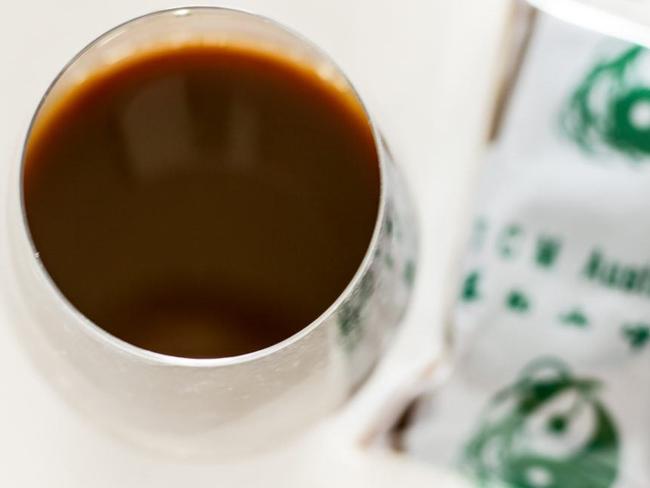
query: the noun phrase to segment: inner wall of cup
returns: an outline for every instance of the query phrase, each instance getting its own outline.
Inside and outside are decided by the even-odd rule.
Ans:
[[[268,19],[236,10],[205,7],[195,7],[164,11],[143,16],[127,22],[109,31],[91,43],[67,64],[49,88],[40,105],[32,122],[31,131],[37,129],[39,120],[72,90],[90,76],[109,68],[114,64],[139,53],[183,46],[188,43],[229,44],[265,51],[294,61],[302,66],[311,66],[320,77],[344,93],[351,95],[363,109],[363,104],[352,87],[338,67],[309,42]]]
[[[365,108],[354,89],[337,66],[313,45],[270,20],[252,14],[226,9],[197,7],[158,12],[132,20],[104,34],[85,48],[67,64],[52,84],[41,101],[32,122],[26,141],[39,129],[39,121],[47,120],[49,111],[57,109],[57,104],[66,99],[66,95],[89,78],[128,58],[139,54],[203,42],[207,44],[230,44],[268,52],[293,61],[304,67],[311,67],[326,82],[354,100],[365,115]],[[365,255],[351,281],[335,303],[339,302],[357,280],[367,264],[369,254],[376,240],[384,192],[380,189],[380,202],[377,212],[374,230]],[[23,211],[23,221],[29,238],[29,226],[25,216],[23,188],[21,180],[20,194]],[[317,323],[332,310],[333,306],[310,324],[305,324],[304,330]],[[369,120],[370,129],[373,133],[380,167],[380,152],[375,131]],[[49,277],[46,271],[42,268],[52,286],[58,291],[58,287]],[[382,169],[378,168],[380,186],[383,178]]]

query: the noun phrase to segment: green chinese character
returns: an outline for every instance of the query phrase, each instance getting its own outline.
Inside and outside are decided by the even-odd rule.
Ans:
[[[629,342],[630,346],[633,350],[642,350],[650,340],[650,327],[648,324],[640,323],[638,324],[625,324],[622,329],[623,337]]]
[[[528,298],[525,293],[520,290],[515,289],[509,292],[506,299],[506,307],[515,312],[520,313],[525,313],[529,311],[530,307],[530,302]]]
[[[461,293],[461,297],[462,301],[468,302],[475,301],[480,298],[480,294],[478,288],[480,279],[480,275],[479,271],[471,271],[465,278],[463,282]]]
[[[549,268],[553,266],[558,256],[561,246],[561,242],[559,239],[547,236],[540,236],[537,241],[535,260],[540,267]]]
[[[561,315],[560,316],[560,321],[567,325],[583,328],[589,325],[589,319],[580,308],[575,308]]]
[[[515,255],[518,250],[520,240],[523,234],[523,230],[518,224],[511,224],[504,228],[500,234],[497,246],[499,254],[504,258],[509,259],[515,256]]]

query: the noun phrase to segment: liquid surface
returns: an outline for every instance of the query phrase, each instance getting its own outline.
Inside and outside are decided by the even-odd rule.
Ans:
[[[378,160],[371,132],[361,107],[350,94],[340,92],[303,66],[247,48],[192,45],[140,54],[90,78],[46,112],[38,115],[26,147],[23,178],[26,215],[34,244],[48,273],[68,300],[94,323],[121,339],[148,350],[184,357],[223,357],[254,351],[284,340],[313,321],[338,297],[358,268],[371,239],[379,202]]]

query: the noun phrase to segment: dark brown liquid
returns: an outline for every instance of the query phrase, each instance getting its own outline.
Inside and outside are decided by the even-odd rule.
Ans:
[[[370,240],[378,208],[379,180],[376,147],[362,109],[352,94],[335,89],[309,69],[280,58],[244,48],[190,45],[139,55],[95,75],[38,116],[27,144],[24,171],[24,200],[31,236],[45,268],[70,302],[96,324],[121,339],[150,350],[183,357],[222,357],[254,351],[285,339],[317,318],[340,295],[360,264]]]

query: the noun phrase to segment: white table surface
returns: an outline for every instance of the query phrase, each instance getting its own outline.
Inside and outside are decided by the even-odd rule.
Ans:
[[[356,440],[365,419],[375,410],[380,397],[438,354],[440,326],[453,261],[487,120],[508,0],[242,0],[218,2],[222,6],[238,7],[268,15],[302,32],[332,55],[355,83],[386,135],[414,190],[422,221],[422,261],[413,305],[396,343],[368,385],[335,417],[327,420],[304,437],[259,458],[226,465],[189,465],[162,459],[123,444],[101,432],[71,411],[49,388],[45,380],[38,376],[16,342],[3,305],[0,301],[0,486],[10,488],[209,487],[372,486],[377,477],[391,478],[366,466],[363,454],[332,447]],[[57,0],[34,0],[27,2],[2,0],[3,20],[0,41],[0,178],[15,160],[25,126],[41,94],[63,64],[90,40],[120,22],[153,10],[177,6],[178,2],[162,0]],[[452,485],[441,472],[439,487]],[[6,276],[6,261],[1,262],[0,277]],[[2,219],[4,219],[4,192],[0,197]],[[314,445],[331,454],[315,454]],[[392,460],[381,463],[389,472]],[[3,257],[6,245],[3,238],[0,244]]]

